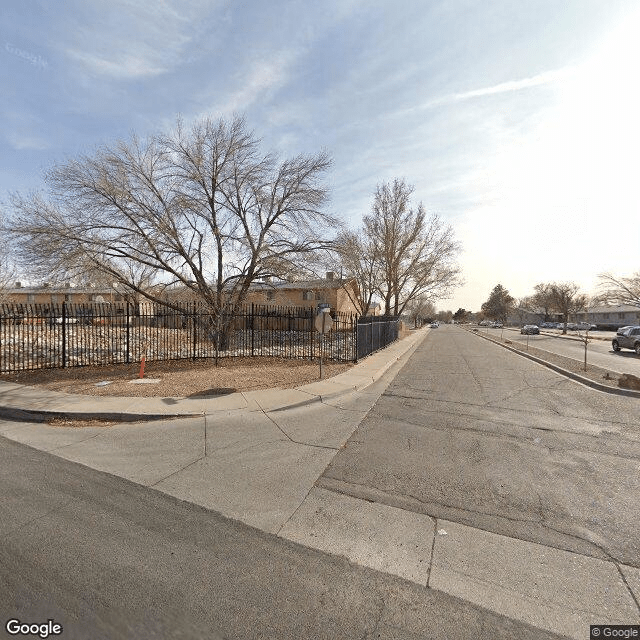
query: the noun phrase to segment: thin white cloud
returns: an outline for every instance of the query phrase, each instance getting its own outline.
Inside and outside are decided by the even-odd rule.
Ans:
[[[9,144],[15,149],[20,151],[25,150],[47,150],[50,146],[49,142],[42,137],[30,135],[23,135],[13,132],[8,133],[6,138]]]
[[[520,91],[526,89],[556,82],[566,77],[573,69],[573,67],[564,67],[560,69],[544,72],[528,78],[500,83],[494,86],[460,93],[456,93],[437,99],[430,103],[426,106],[433,106],[458,102],[475,98],[498,94]]]
[[[567,78],[575,70],[573,66],[567,66],[562,68],[541,73],[534,76],[517,80],[508,81],[489,87],[471,90],[464,92],[451,93],[431,100],[411,108],[395,112],[393,116],[402,116],[413,113],[483,97],[500,94],[511,93],[554,83]]]
[[[154,60],[155,56],[141,50],[101,55],[78,50],[68,49],[67,54],[73,59],[79,62],[95,75],[104,75],[119,79],[128,79],[157,76],[167,71],[168,67],[162,64],[160,60]]]
[[[70,26],[69,35],[70,44],[63,51],[73,60],[80,63],[91,75],[122,79],[132,79],[157,76],[170,70],[179,64],[186,48],[192,41],[197,31],[197,16],[199,12],[212,9],[211,3],[178,4],[168,0],[156,2],[152,5],[126,0],[116,0],[108,5],[96,3],[88,6],[92,20],[90,26],[86,20]]]
[[[299,50],[290,49],[273,53],[250,62],[244,72],[237,74],[235,83],[235,88],[231,88],[226,94],[224,101],[216,103],[215,100],[211,100],[212,106],[204,108],[196,118],[214,113],[221,115],[227,115],[246,111],[256,102],[261,99],[266,102],[269,94],[285,86],[290,81],[291,69],[300,54]],[[199,101],[205,104],[210,101],[206,99]]]

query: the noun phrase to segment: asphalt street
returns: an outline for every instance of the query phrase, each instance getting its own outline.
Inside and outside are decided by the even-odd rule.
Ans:
[[[36,624],[51,619],[63,626],[62,638],[121,639],[182,638],[347,639],[518,639],[529,640],[557,637],[447,595],[284,540],[154,490],[0,437],[0,614],[3,628],[9,618]]]
[[[614,372],[625,373],[640,376],[640,358],[631,350],[622,350],[616,353],[612,350],[611,341],[591,340],[588,345],[588,363]],[[551,335],[542,334],[529,336],[529,345],[535,347],[583,362],[584,357],[584,344],[577,340],[571,340]],[[515,331],[505,330],[502,335],[511,341],[523,343],[527,343],[527,336]],[[489,329],[487,335],[491,337],[500,337],[500,329]]]
[[[610,395],[583,386],[456,326],[441,326],[421,344],[317,482],[320,487],[520,539],[636,567],[640,566],[640,536],[637,525],[640,518],[640,403],[637,399]]]

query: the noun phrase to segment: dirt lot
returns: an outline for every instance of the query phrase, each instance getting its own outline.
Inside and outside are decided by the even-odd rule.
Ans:
[[[277,387],[291,388],[319,380],[319,361],[298,360],[274,358],[228,358],[219,360],[219,366],[215,367],[211,360],[193,362],[189,361],[150,362],[145,365],[144,379],[159,379],[160,383],[140,384],[129,382],[139,378],[140,364],[41,370],[0,375],[0,380],[45,388],[56,391],[85,395],[141,397],[202,397],[222,395],[235,392]],[[328,378],[348,370],[354,365],[350,363],[324,363],[324,378]]]

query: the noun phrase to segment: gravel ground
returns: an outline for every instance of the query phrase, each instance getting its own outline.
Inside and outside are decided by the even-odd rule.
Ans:
[[[278,387],[291,388],[319,380],[319,362],[315,361],[274,358],[238,358],[221,359],[217,368],[211,360],[201,361],[167,361],[146,363],[144,377],[148,379],[161,379],[158,384],[133,384],[128,382],[139,378],[140,364],[130,365],[95,366],[28,371],[0,375],[0,380],[44,388],[55,391],[84,395],[142,397],[199,397],[222,395],[235,392]],[[328,378],[348,370],[353,363],[324,363],[323,377]],[[98,383],[109,382],[103,386]]]

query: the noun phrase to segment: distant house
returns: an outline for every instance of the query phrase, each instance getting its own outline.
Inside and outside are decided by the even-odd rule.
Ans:
[[[528,324],[539,324],[545,320],[545,314],[543,309],[526,309],[519,307],[510,310],[506,322],[508,326],[520,326]]]
[[[15,286],[5,291],[5,302],[11,304],[38,304],[47,305],[65,302],[73,304],[94,303],[107,303],[120,302],[124,300],[123,296],[112,288],[98,287],[77,287],[67,284],[63,286],[46,284],[41,286],[23,286],[21,282],[16,282]]]
[[[369,309],[369,315],[372,316],[378,316],[382,315],[384,310],[383,307],[382,303],[378,302],[372,302]]]
[[[587,322],[599,325],[615,325],[620,326],[640,324],[640,308],[629,305],[613,305],[609,306],[597,306],[589,307],[586,311],[576,314],[575,319],[578,322]]]
[[[591,324],[606,326],[613,328],[628,325],[640,324],[640,307],[628,305],[615,305],[611,306],[591,306],[584,311],[569,315],[568,322],[574,323],[581,322],[587,322]],[[545,320],[544,310],[528,310],[516,309],[511,312],[508,319],[509,324],[516,325],[533,323],[538,324]],[[562,322],[562,317],[558,314],[549,314],[548,320],[554,322]]]

